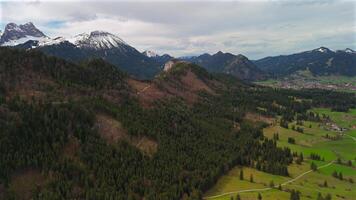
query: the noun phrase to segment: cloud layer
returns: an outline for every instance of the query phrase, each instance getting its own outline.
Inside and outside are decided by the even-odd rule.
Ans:
[[[147,1],[133,2],[112,2],[108,1],[102,2],[43,2],[39,1],[29,2],[4,2],[0,3],[1,30],[7,22],[23,23],[31,21],[48,35],[53,37],[58,36],[68,37],[84,32],[89,32],[93,30],[105,30],[117,34],[128,43],[140,50],[150,49],[160,53],[168,53],[175,56],[190,55],[195,55],[207,52],[214,53],[220,50],[237,54],[242,53],[253,59],[260,58],[266,56],[284,54],[316,48],[320,46],[325,46],[335,49],[342,49],[347,47],[356,48],[356,1],[321,1],[275,1],[240,1],[236,2],[214,1],[204,2],[200,1],[170,2],[151,2]]]

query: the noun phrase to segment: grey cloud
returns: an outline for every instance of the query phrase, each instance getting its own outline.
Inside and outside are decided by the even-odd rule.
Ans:
[[[14,2],[0,3],[1,9],[1,20],[6,22],[13,21],[19,23],[23,23],[27,21],[32,21],[50,35],[56,36],[60,34],[71,35],[94,29],[103,29],[116,33],[126,41],[141,50],[149,48],[160,53],[169,53],[178,56],[189,54],[212,53],[220,50],[246,54],[250,58],[258,58],[270,55],[290,53],[301,50],[306,50],[320,46],[327,46],[331,48],[356,48],[356,24],[356,1],[318,0],[306,1],[253,1],[221,2],[215,1],[203,2],[199,1],[191,2],[118,2],[112,1],[96,2],[92,1],[86,2],[38,2],[32,3]],[[63,21],[60,27],[47,26],[53,21]]]

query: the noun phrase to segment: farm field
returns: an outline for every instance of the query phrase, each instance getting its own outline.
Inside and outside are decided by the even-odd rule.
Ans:
[[[278,176],[256,170],[256,169],[237,166],[224,176],[220,178],[214,187],[207,191],[205,195],[206,199],[226,200],[235,199],[238,192],[241,199],[257,199],[258,193],[260,193],[263,199],[271,200],[286,199],[290,199],[290,190],[297,190],[301,192],[301,199],[316,199],[319,192],[323,195],[331,194],[332,199],[344,199],[351,200],[356,197],[356,183],[351,183],[350,179],[356,181],[356,141],[352,137],[356,136],[356,129],[352,126],[356,125],[356,109],[351,110],[347,113],[337,112],[333,112],[329,109],[317,108],[311,111],[329,116],[333,123],[340,127],[349,129],[341,133],[328,129],[325,124],[316,122],[305,121],[301,127],[294,122],[289,124],[288,130],[276,124],[264,129],[264,135],[269,138],[273,138],[274,133],[278,133],[279,137],[277,145],[283,147],[289,147],[294,152],[303,153],[304,159],[301,165],[293,163],[288,168],[291,177]],[[315,171],[311,171],[293,182],[282,186],[282,190],[276,188],[265,190],[259,190],[265,188],[269,188],[271,181],[277,186],[300,175],[310,170],[310,166],[313,161],[318,167],[326,166]],[[317,154],[321,156],[321,161],[311,160],[309,157],[311,153]],[[304,128],[304,133],[300,133],[291,129],[292,126]],[[334,171],[343,174],[343,180],[333,177]],[[340,139],[334,140],[326,138],[326,134],[336,137],[341,134]],[[288,143],[289,136],[295,138],[295,144]],[[242,168],[245,180],[240,180],[240,173]],[[347,165],[348,160],[352,160],[352,166]],[[341,160],[341,164],[336,163],[338,158]],[[253,177],[253,182],[250,182],[251,173]],[[323,186],[325,181],[328,187]],[[227,194],[222,196],[216,195]],[[326,165],[331,162],[332,164]]]

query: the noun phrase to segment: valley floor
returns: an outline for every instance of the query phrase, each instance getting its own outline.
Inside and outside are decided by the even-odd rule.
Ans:
[[[327,124],[306,121],[302,126],[304,133],[300,133],[291,129],[292,125],[296,126],[296,123],[289,123],[289,129],[283,128],[276,124],[264,129],[264,135],[269,138],[273,138],[273,134],[278,133],[279,137],[277,145],[283,147],[288,147],[294,152],[303,153],[304,157],[304,161],[299,165],[294,163],[290,165],[288,169],[290,177],[279,176],[259,171],[253,168],[236,166],[230,172],[219,179],[215,186],[205,193],[205,199],[212,199],[223,200],[236,199],[237,193],[243,199],[257,199],[259,192],[264,200],[290,199],[290,190],[294,189],[301,192],[301,199],[316,199],[319,192],[324,196],[331,193],[333,199],[345,199],[352,200],[356,195],[356,183],[352,183],[356,178],[356,164],[355,160],[356,152],[356,141],[354,140],[356,135],[356,109],[351,110],[347,113],[336,112],[332,112],[328,109],[318,108],[320,109],[313,109],[314,112],[330,116],[333,123],[326,125]],[[321,156],[323,161],[310,160],[309,156],[312,152]],[[343,181],[332,176],[334,171],[343,173]],[[330,136],[334,136],[341,135],[340,139],[333,140],[326,138],[326,133]],[[310,166],[313,161],[318,167],[318,171],[311,171]],[[348,130],[342,132],[331,129],[331,127],[345,128]],[[287,142],[289,137],[293,137],[297,143],[291,144]],[[242,169],[244,176],[243,180],[240,180],[240,172]],[[352,166],[345,164],[349,161],[352,161]],[[336,162],[340,157],[341,163]],[[275,187],[271,188],[272,181]],[[323,186],[325,181],[328,186]],[[282,189],[277,189],[280,184]]]
[[[300,74],[289,76],[285,78],[275,79],[269,79],[264,81],[256,82],[256,84],[273,87],[279,88],[292,89],[301,89],[305,88],[309,89],[314,88],[339,91],[356,93],[356,77],[336,76],[313,76],[309,74],[307,75],[303,74]]]

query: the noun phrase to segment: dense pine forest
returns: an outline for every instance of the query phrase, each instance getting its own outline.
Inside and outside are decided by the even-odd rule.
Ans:
[[[290,149],[277,147],[276,142],[263,136],[262,129],[269,124],[251,120],[245,117],[247,113],[256,113],[263,116],[280,118],[281,125],[296,119],[316,121],[321,118],[308,110],[314,107],[328,107],[342,112],[356,107],[356,100],[354,94],[317,90],[296,90],[274,89],[246,83],[228,75],[210,74],[198,66],[190,68],[197,78],[208,77],[217,87],[211,87],[214,92],[198,92],[199,99],[193,103],[187,102],[178,95],[157,100],[149,106],[142,105],[137,93],[129,83],[130,77],[113,66],[100,59],[91,60],[77,64],[71,63],[58,58],[48,56],[34,50],[28,51],[5,48],[0,48],[0,197],[4,199],[22,199],[21,195],[9,189],[13,180],[21,171],[32,170],[39,171],[46,181],[35,183],[28,198],[39,199],[164,199],[201,199],[204,192],[214,185],[218,178],[236,165],[248,166],[273,174],[289,176],[287,167],[293,160],[293,153]],[[129,138],[147,138],[157,144],[155,151],[148,153],[134,145],[131,140],[109,141],[102,136],[101,126],[97,122],[98,115],[103,115],[120,123]],[[170,76],[159,76],[156,84],[165,84],[166,78],[180,79],[189,67],[183,67],[181,62]]]

